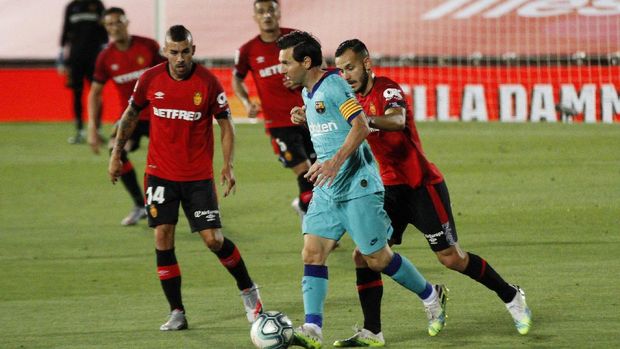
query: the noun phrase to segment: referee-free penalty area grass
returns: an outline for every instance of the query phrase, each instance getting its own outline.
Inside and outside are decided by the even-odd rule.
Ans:
[[[461,247],[482,256],[510,282],[523,286],[535,321],[529,336],[519,336],[505,307],[495,295],[467,277],[443,268],[436,260],[420,233],[410,228],[397,251],[411,259],[431,282],[444,283],[450,288],[447,327],[434,339],[425,334],[426,321],[420,301],[384,276],[383,331],[389,348],[613,348],[620,346],[620,309],[618,295],[620,284],[620,133],[619,125],[459,123],[423,123],[418,125],[427,155],[444,172],[451,196]],[[70,124],[0,124],[0,264],[0,348],[251,348],[249,329],[235,284],[214,255],[206,250],[198,236],[191,234],[183,215],[177,228],[176,249],[183,277],[183,292],[190,330],[167,334],[157,330],[169,313],[156,273],[152,231],[143,222],[133,227],[121,227],[119,223],[133,205],[120,185],[112,186],[107,177],[107,155],[94,156],[86,145],[68,145],[65,138],[73,131]],[[297,192],[295,177],[277,162],[261,125],[238,125],[235,168],[238,184],[235,196],[220,199],[225,234],[237,244],[254,279],[260,286],[266,309],[286,312],[297,326],[304,320],[300,284],[302,274],[300,221],[289,205]],[[325,307],[325,348],[329,348],[334,340],[352,335],[351,326],[362,323],[351,259],[352,243],[348,236],[329,259],[329,293]],[[144,169],[145,145],[130,156],[139,172]],[[216,146],[216,174],[220,171],[221,153]]]

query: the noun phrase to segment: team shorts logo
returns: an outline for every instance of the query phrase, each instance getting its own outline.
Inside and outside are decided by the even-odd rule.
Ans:
[[[195,211],[194,213],[194,217],[197,218],[204,217],[208,221],[215,221],[216,219],[219,215],[219,210],[207,210],[205,211]]]
[[[158,211],[155,205],[156,204],[151,204],[149,209],[150,215],[154,218],[156,218],[158,215]]]
[[[203,99],[203,98],[200,92],[196,92],[193,97],[193,103],[197,106],[198,106],[202,103]]]
[[[315,104],[315,109],[319,114],[323,114],[325,111],[325,105],[323,101],[316,101]]]
[[[439,231],[439,232],[432,234],[424,234],[425,237],[431,245],[435,245],[438,243],[438,239],[437,238],[443,235],[444,235],[444,231]]]

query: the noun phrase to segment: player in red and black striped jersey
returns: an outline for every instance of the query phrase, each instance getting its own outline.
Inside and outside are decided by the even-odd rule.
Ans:
[[[128,28],[129,22],[123,9],[116,7],[112,7],[103,12],[103,23],[111,41],[97,57],[93,81],[88,99],[89,122],[88,129],[88,142],[94,153],[98,154],[102,139],[98,132],[101,120],[103,88],[106,82],[111,80],[117,89],[122,109],[126,108],[134,86],[140,75],[149,68],[166,60],[161,54],[158,43],[154,40],[138,36],[129,35]],[[142,112],[138,124],[121,156],[123,167],[121,175],[121,181],[133,200],[135,206],[130,212],[120,223],[125,226],[136,224],[139,220],[146,217],[142,192],[132,162],[127,158],[127,153],[138,149],[143,136],[148,137],[149,125],[149,112]],[[110,148],[113,143],[116,131],[115,127],[111,137]]]
[[[247,111],[249,117],[256,117],[258,112],[262,109],[266,131],[270,136],[273,148],[279,159],[284,166],[291,169],[297,178],[299,190],[299,196],[294,200],[293,207],[302,214],[306,211],[312,195],[313,186],[304,176],[316,158],[308,130],[303,127],[295,125],[290,121],[290,110],[294,107],[304,104],[301,98],[301,88],[292,85],[282,73],[278,59],[279,49],[276,44],[278,38],[293,31],[293,29],[279,27],[279,22],[281,15],[278,0],[255,0],[253,5],[254,9],[254,19],[258,25],[260,31],[259,35],[242,45],[236,54],[232,86],[237,97],[241,100]],[[260,100],[260,105],[250,100],[244,81],[248,73],[251,73],[256,86]]]
[[[168,321],[161,326],[160,331],[181,330],[188,327],[181,295],[181,274],[174,250],[174,239],[179,207],[182,206],[192,231],[198,232],[206,245],[234,277],[241,292],[248,320],[252,322],[262,311],[262,306],[256,285],[252,281],[239,251],[234,243],[222,235],[220,217],[214,182],[213,163],[214,144],[213,118],[220,126],[223,157],[221,180],[225,187],[224,198],[235,189],[236,181],[233,170],[234,144],[234,128],[226,95],[220,83],[212,72],[192,61],[195,50],[191,34],[183,25],[174,25],[167,31],[164,52],[168,60],[144,72],[137,82],[129,105],[122,115],[110,161],[108,171],[113,183],[117,181],[122,169],[121,153],[138,122],[141,109],[150,112],[150,141],[148,150],[145,186],[149,226],[154,227],[158,274],[171,311]]]
[[[404,232],[408,224],[412,224],[423,233],[430,247],[444,266],[468,276],[495,292],[507,306],[520,333],[526,334],[531,324],[529,312],[519,288],[509,284],[481,257],[460,248],[452,213],[448,190],[441,172],[425,156],[409,105],[400,86],[389,78],[375,76],[372,71],[372,65],[367,48],[360,40],[354,39],[341,43],[335,54],[335,62],[342,75],[352,87],[369,118],[369,124],[374,129],[367,139],[378,162],[382,179],[385,185],[385,207],[391,219],[394,230],[390,244],[400,244]],[[356,266],[359,295],[365,319],[364,328],[375,334],[381,332],[380,305],[382,286],[380,275],[367,267],[357,250],[353,255]],[[339,346],[350,343],[346,341],[340,341]],[[428,329],[431,335],[438,334]]]

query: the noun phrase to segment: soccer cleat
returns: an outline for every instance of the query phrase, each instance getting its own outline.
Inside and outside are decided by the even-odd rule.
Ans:
[[[171,331],[184,330],[188,328],[188,324],[185,315],[184,311],[178,309],[174,309],[170,314],[167,322],[161,325],[160,328],[161,331]]]
[[[302,220],[305,215],[305,213],[302,209],[300,205],[300,201],[299,198],[294,198],[291,203],[291,207],[295,210],[300,217]]]
[[[82,144],[86,142],[86,134],[84,130],[78,130],[75,136],[72,136],[68,137],[67,142],[70,144]]]
[[[121,225],[124,226],[129,226],[137,224],[139,220],[143,219],[147,217],[146,209],[142,206],[135,206],[129,214],[121,221]]]
[[[382,332],[375,334],[370,331],[366,329],[362,328],[361,329],[356,326],[354,329],[356,332],[354,335],[347,339],[342,340],[338,340],[333,343],[333,347],[385,347],[385,341]]]
[[[516,327],[518,332],[522,335],[526,335],[529,331],[532,325],[531,312],[525,301],[525,293],[520,287],[516,285],[512,285],[517,291],[517,292],[514,298],[510,303],[506,303],[507,308],[513,318]]]
[[[320,327],[315,324],[306,323],[301,326],[295,329],[293,337],[292,345],[296,346],[300,346],[307,349],[318,349],[322,348],[322,331]]]
[[[437,298],[431,304],[427,305],[425,303],[425,311],[427,315],[428,321],[428,334],[431,336],[435,336],[444,328],[446,321],[447,316],[446,313],[447,294],[448,290],[444,285],[434,285],[435,290],[437,293]]]
[[[250,323],[252,323],[256,320],[259,315],[263,313],[263,308],[262,303],[258,289],[258,285],[253,284],[251,288],[246,289],[241,292],[241,295],[245,309],[247,318]]]

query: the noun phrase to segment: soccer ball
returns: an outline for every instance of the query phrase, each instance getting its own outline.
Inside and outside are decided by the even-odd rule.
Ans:
[[[258,316],[258,317],[251,326],[250,334],[252,342],[258,349],[281,349],[288,348],[293,339],[293,326],[291,320],[283,313],[276,311],[268,311]]]

